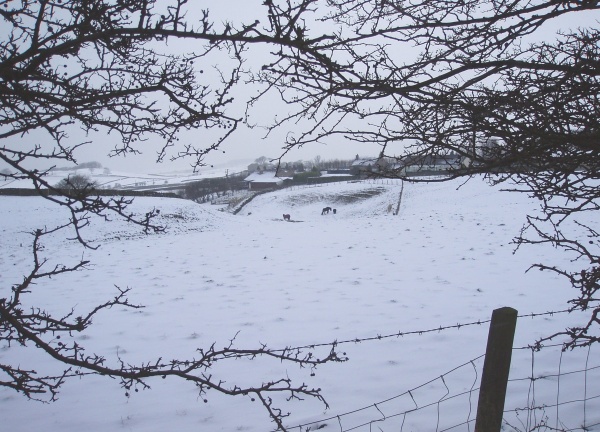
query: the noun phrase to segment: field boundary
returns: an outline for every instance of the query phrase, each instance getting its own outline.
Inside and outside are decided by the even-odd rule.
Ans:
[[[513,355],[528,356],[532,368],[526,376],[509,376],[506,383],[508,387],[506,398],[501,409],[501,430],[524,432],[537,430],[560,431],[588,431],[600,425],[600,357],[597,346],[591,345],[586,349],[566,350],[566,342],[543,346],[537,344],[521,347],[508,347]],[[307,432],[323,429],[343,432],[358,431],[395,431],[414,430],[415,424],[427,424],[427,430],[442,432],[460,430],[471,431],[477,421],[483,377],[482,372],[487,353],[468,360],[427,381],[379,401],[366,403],[358,408],[350,409],[337,414],[330,414],[313,421],[287,427],[289,431]],[[302,350],[325,346],[337,348],[342,344],[380,341],[387,338],[423,334],[489,323],[491,319],[434,328],[393,333],[365,338],[350,339],[287,349]],[[569,310],[556,311],[518,315],[518,318],[535,318],[570,312]]]

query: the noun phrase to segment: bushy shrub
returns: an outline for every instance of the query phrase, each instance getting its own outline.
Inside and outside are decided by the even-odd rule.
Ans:
[[[97,189],[99,184],[88,176],[79,174],[74,174],[67,177],[59,181],[55,186],[57,189],[61,189],[83,191],[87,191]]]

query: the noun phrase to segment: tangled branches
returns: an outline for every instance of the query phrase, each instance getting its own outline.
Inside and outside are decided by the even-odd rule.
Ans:
[[[84,145],[93,145],[93,141],[72,140],[80,129],[86,136],[101,133],[116,138],[112,156],[138,154],[150,136],[161,141],[156,161],[190,158],[194,169],[203,166],[205,156],[216,149],[237,130],[241,118],[229,112],[233,102],[232,90],[240,81],[246,47],[253,44],[300,47],[308,52],[314,43],[296,35],[302,25],[298,19],[309,3],[278,8],[279,15],[271,27],[263,30],[258,21],[236,25],[225,23],[217,28],[210,19],[208,11],[193,11],[197,16],[188,20],[187,0],[168,1],[99,0],[19,2],[0,0],[0,17],[7,30],[0,39],[0,162],[3,166],[0,177],[7,181],[28,180],[43,197],[70,212],[69,220],[62,226],[34,230],[31,253],[33,263],[19,284],[1,288],[7,292],[0,296],[0,337],[9,347],[18,346],[42,352],[66,369],[60,374],[48,375],[9,364],[0,364],[0,386],[11,388],[35,399],[54,400],[60,388],[70,377],[97,374],[118,378],[126,390],[148,386],[147,381],[156,377],[172,377],[195,383],[201,395],[210,390],[233,396],[247,395],[260,400],[279,429],[286,414],[275,406],[270,395],[284,393],[288,399],[312,397],[324,402],[319,390],[280,377],[256,386],[229,385],[209,373],[214,364],[241,358],[272,358],[282,362],[313,368],[324,363],[345,360],[333,350],[318,360],[309,352],[294,350],[275,351],[264,346],[258,349],[240,350],[230,345],[222,349],[199,350],[196,359],[164,361],[160,359],[139,365],[113,364],[101,354],[91,353],[73,337],[86,330],[100,312],[116,307],[135,309],[143,307],[130,303],[127,296],[129,289],[119,289],[112,299],[94,306],[84,315],[76,316],[74,309],[62,316],[55,316],[31,299],[31,294],[47,279],[86,269],[90,263],[83,258],[70,265],[51,265],[42,252],[44,237],[68,231],[85,248],[95,248],[81,232],[94,217],[103,220],[118,218],[138,225],[145,233],[161,233],[165,228],[156,222],[157,209],[137,216],[128,210],[132,200],[122,197],[103,197],[96,194],[93,185],[64,188],[49,183],[46,176],[49,170],[32,168],[42,162],[52,165],[58,162],[75,163]],[[190,130],[211,130],[210,139],[198,144],[178,144],[180,133]],[[187,43],[178,49],[167,43],[180,40]]]
[[[600,304],[598,300],[600,257],[597,217],[600,195],[600,103],[600,33],[597,28],[598,2],[564,1],[504,1],[472,0],[459,2],[431,1],[398,2],[373,0],[328,0],[322,19],[335,29],[336,38],[320,48],[326,59],[309,58],[299,51],[285,51],[280,60],[267,67],[256,79],[270,82],[290,106],[288,115],[272,123],[272,128],[302,124],[303,128],[288,134],[287,151],[310,143],[323,142],[339,136],[377,149],[383,170],[380,175],[418,181],[410,172],[439,162],[447,166],[445,179],[483,174],[492,184],[506,184],[506,189],[539,198],[540,214],[530,214],[521,233],[515,239],[516,245],[548,243],[560,248],[581,266],[577,269],[560,269],[547,262],[533,267],[563,275],[580,294],[570,302],[573,308],[591,311],[589,322],[567,332],[572,338],[572,347],[598,342]]]

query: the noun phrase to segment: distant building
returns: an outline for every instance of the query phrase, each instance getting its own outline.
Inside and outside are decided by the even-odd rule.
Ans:
[[[258,190],[273,189],[279,187],[283,184],[284,178],[275,175],[275,171],[255,171],[245,178],[244,180],[248,185],[248,190]]]
[[[379,172],[384,170],[388,163],[382,158],[373,157],[367,158],[360,158],[357,154],[355,159],[352,163],[349,170],[350,174],[356,176],[365,176],[370,173]]]
[[[436,173],[442,173],[454,169],[458,169],[463,162],[458,154],[450,154],[448,155],[428,155],[421,157],[408,157],[388,167],[388,169],[398,171],[403,175],[416,175],[420,174],[425,175]]]

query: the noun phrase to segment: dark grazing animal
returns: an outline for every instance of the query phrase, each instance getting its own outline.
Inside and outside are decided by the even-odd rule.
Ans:
[[[321,215],[327,214],[332,210],[331,207],[327,207],[323,208]]]
[[[334,209],[333,210],[333,214],[336,214],[336,211],[338,210]]]
[[[283,214],[283,219],[287,221],[290,221],[290,215],[288,214]]]

